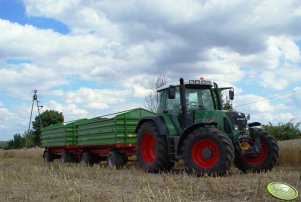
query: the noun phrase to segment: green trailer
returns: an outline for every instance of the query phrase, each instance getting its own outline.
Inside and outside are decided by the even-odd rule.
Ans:
[[[42,129],[41,142],[43,147],[61,146],[76,145],[76,125],[78,125],[88,120],[86,119],[81,119],[72,122],[56,124],[55,125],[51,125]]]
[[[85,164],[91,165],[100,160],[108,157],[108,162],[110,166],[121,166],[126,163],[127,157],[135,154],[136,135],[135,130],[138,123],[141,118],[147,116],[154,115],[154,113],[141,108],[134,109],[112,114],[106,115],[89,119],[82,119],[63,124],[58,124],[49,126],[42,129],[41,137],[42,145],[45,149],[44,156],[43,154],[45,162],[50,162],[59,157],[63,163],[67,162],[80,161]]]

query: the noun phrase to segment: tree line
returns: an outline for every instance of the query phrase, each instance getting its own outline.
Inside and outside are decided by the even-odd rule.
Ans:
[[[62,123],[64,122],[64,117],[62,112],[60,112],[53,110],[47,110],[35,117],[35,119],[32,123],[32,127],[33,129],[29,131],[26,131],[22,134],[19,133],[14,135],[12,139],[8,141],[5,147],[5,149],[17,149],[24,148],[27,146],[28,148],[41,146],[41,138],[40,140],[41,132],[41,128],[43,128],[49,126],[53,124]]]

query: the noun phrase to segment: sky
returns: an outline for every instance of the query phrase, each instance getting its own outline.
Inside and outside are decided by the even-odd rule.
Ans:
[[[66,121],[87,117],[93,117],[132,108],[145,106],[144,98],[149,92],[150,84],[158,74],[165,74],[169,82],[178,81],[182,76],[185,80],[203,78],[217,82],[221,86],[234,86],[235,92],[234,109],[251,115],[251,121],[258,121],[266,124],[270,122],[274,124],[292,121],[301,123],[301,1],[297,0],[278,1],[272,0],[229,1],[223,0],[114,0],[46,0],[0,0],[0,140],[9,140],[17,133],[22,133],[27,130],[30,114],[33,90],[37,89],[42,112],[49,108],[63,112]],[[38,115],[35,107],[33,115]]]

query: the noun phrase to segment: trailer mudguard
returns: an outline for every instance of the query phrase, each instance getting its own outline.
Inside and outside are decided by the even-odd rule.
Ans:
[[[166,126],[166,124],[162,116],[156,115],[158,116],[146,116],[140,119],[137,126],[135,130],[136,135],[137,134],[140,126],[144,123],[148,121],[152,121],[156,126],[158,130],[160,135],[164,135],[168,136],[168,130]]]
[[[205,122],[201,122],[194,124],[191,125],[184,129],[184,130],[180,136],[176,149],[177,150],[176,153],[178,155],[180,155],[182,147],[183,147],[185,139],[186,139],[189,134],[198,128],[208,126],[215,126],[219,124],[213,121],[207,121]]]

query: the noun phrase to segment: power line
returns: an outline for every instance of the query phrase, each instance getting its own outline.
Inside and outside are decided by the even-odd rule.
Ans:
[[[283,96],[295,93],[299,91],[301,91],[301,89],[298,89],[290,92],[277,95],[270,97],[255,101],[243,104],[236,106],[237,107],[245,106],[248,105],[264,101],[272,99]]]

